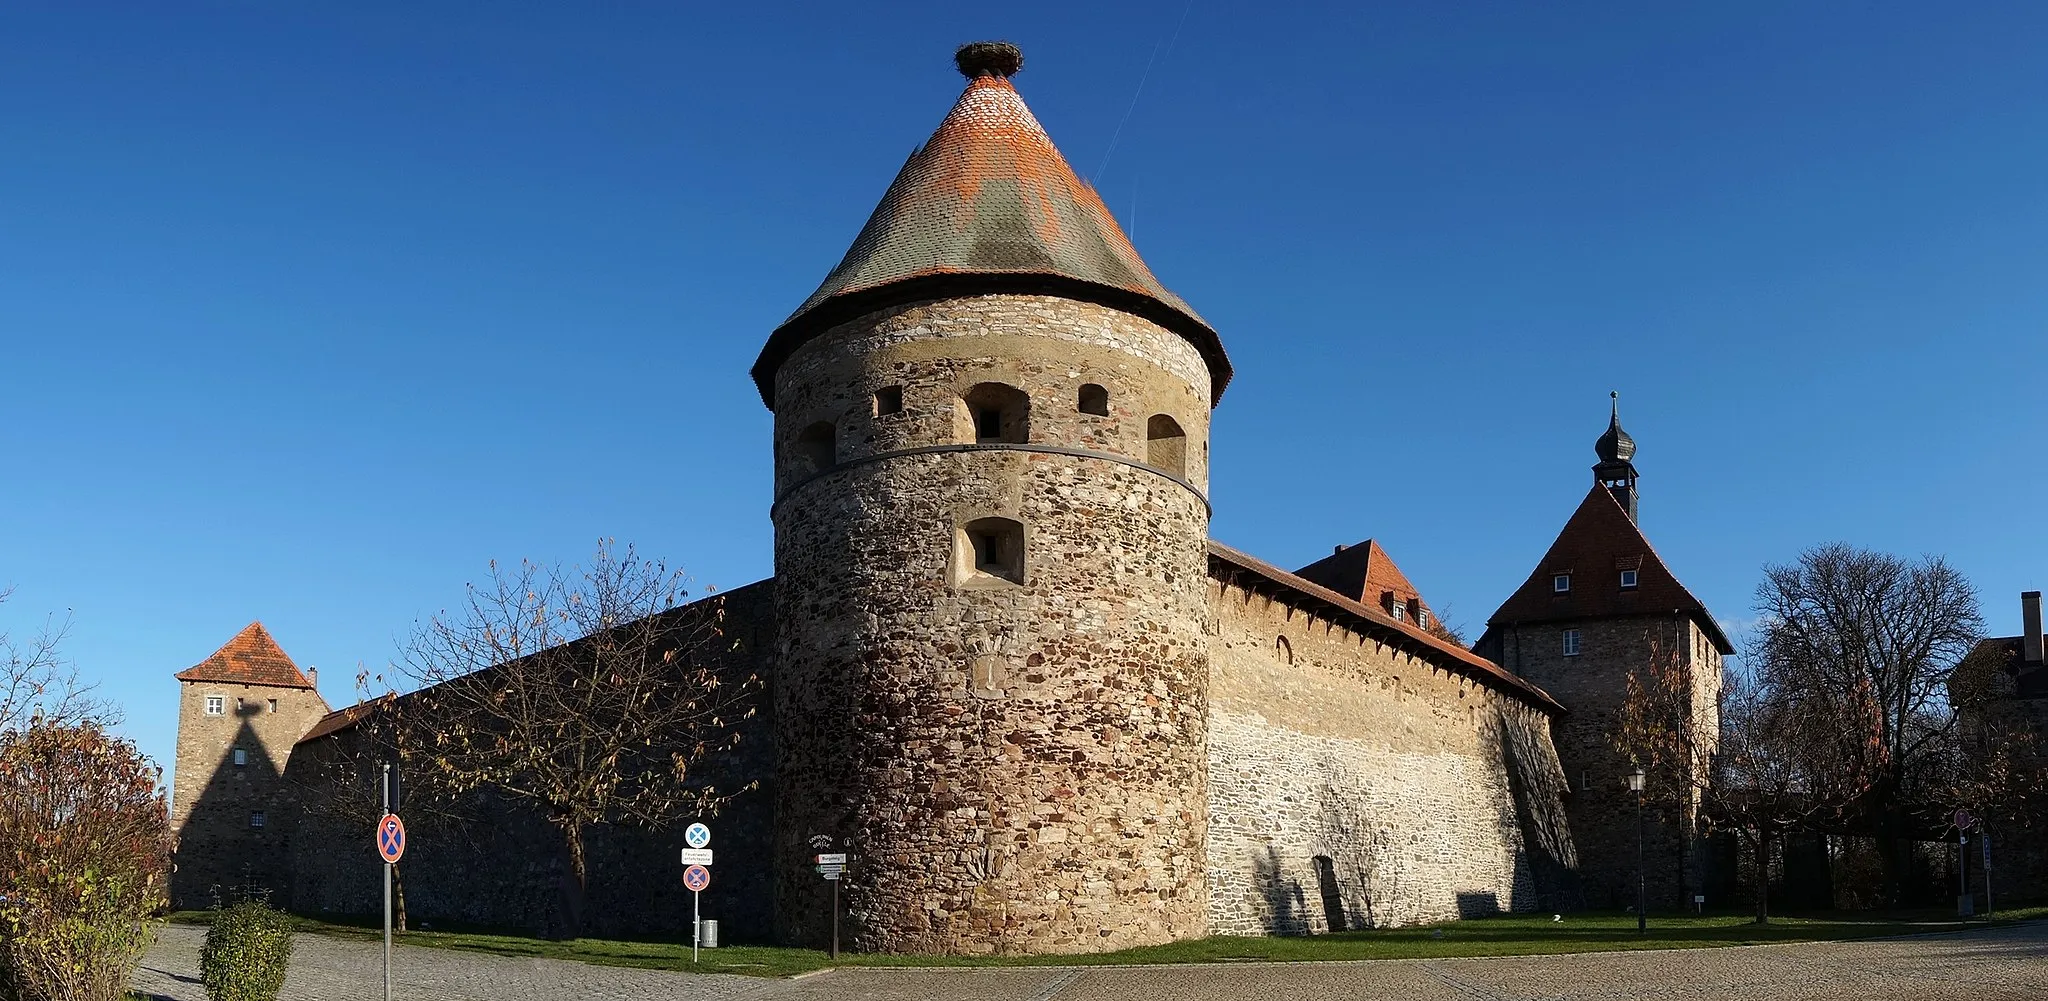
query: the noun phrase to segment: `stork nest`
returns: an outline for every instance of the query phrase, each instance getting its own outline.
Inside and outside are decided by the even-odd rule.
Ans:
[[[1023,56],[1018,46],[1004,41],[983,41],[965,44],[956,50],[955,61],[960,72],[969,79],[987,76],[1008,78],[1021,70]]]

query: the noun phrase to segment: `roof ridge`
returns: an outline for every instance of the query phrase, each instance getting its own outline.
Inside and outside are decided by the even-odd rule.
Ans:
[[[285,651],[259,619],[249,623],[202,661],[174,675],[180,681],[206,681],[310,689],[318,688],[313,681]]]

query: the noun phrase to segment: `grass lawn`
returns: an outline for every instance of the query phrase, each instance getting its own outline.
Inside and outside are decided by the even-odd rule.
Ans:
[[[1217,937],[1093,955],[964,957],[846,954],[834,965],[821,950],[736,945],[704,951],[693,966],[689,943],[585,939],[559,943],[503,934],[430,931],[401,933],[394,940],[410,945],[470,950],[510,956],[543,957],[619,966],[774,976],[793,975],[833,966],[1012,966],[1352,960],[1554,954],[1619,950],[1687,948],[1848,939],[1983,927],[1984,921],[1961,922],[1930,913],[1898,915],[1838,914],[1773,918],[1769,925],[1757,926],[1745,914],[1651,915],[1648,935],[1637,933],[1633,914],[1583,911],[1553,922],[1551,915],[1513,915],[1406,928],[1284,938]],[[367,940],[382,938],[379,928],[296,919],[302,931]],[[1996,925],[2048,917],[2048,906],[2000,912]],[[204,924],[208,912],[179,912],[173,922]]]

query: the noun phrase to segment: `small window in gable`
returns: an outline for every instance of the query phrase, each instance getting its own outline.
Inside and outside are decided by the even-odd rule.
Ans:
[[[1006,580],[1021,585],[1025,580],[1024,532],[1021,523],[1007,518],[992,517],[973,520],[961,528],[956,544],[957,578],[963,581],[982,579]]]
[[[241,747],[235,747],[232,751],[232,762],[235,767],[245,767],[247,763],[247,750]]]
[[[1107,389],[1099,384],[1084,384],[1079,391],[1078,408],[1079,412],[1097,416],[1109,416],[1109,398]]]
[[[1415,618],[1417,626],[1426,629],[1429,627],[1429,615],[1427,610],[1418,607]]]
[[[1028,398],[1024,392],[1014,387],[999,383],[981,383],[972,388],[961,398],[961,410],[966,426],[960,429],[960,436],[979,444],[1011,443],[1020,444],[1028,442]]]
[[[1620,570],[1620,587],[1625,590],[1635,589],[1638,584],[1638,570]]]
[[[873,412],[876,417],[885,417],[901,413],[903,409],[903,391],[901,386],[892,386],[877,390],[873,398]]]
[[[205,701],[205,714],[211,716],[221,716],[225,714],[223,696],[206,696]]]
[[[1283,663],[1291,666],[1295,662],[1290,641],[1284,636],[1277,636],[1275,643],[1276,658]]]
[[[1388,607],[1393,618],[1398,621],[1405,621],[1407,617],[1407,610],[1405,605],[1397,598],[1391,601]]]
[[[796,456],[806,473],[822,472],[831,468],[836,464],[836,428],[831,422],[820,421],[812,424],[799,433],[795,443]]]
[[[1571,576],[1569,572],[1553,574],[1552,579],[1553,592],[1557,594],[1569,593],[1571,586]]]
[[[1148,453],[1148,464],[1179,476],[1184,476],[1186,471],[1186,436],[1180,425],[1170,415],[1158,414],[1149,418],[1147,425]]]
[[[1567,629],[1562,631],[1562,656],[1579,656],[1581,649],[1581,635],[1579,630],[1573,629]]]

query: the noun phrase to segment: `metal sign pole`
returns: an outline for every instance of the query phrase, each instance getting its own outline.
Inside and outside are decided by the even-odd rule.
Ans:
[[[840,944],[839,911],[839,880],[832,878],[832,934],[829,957],[833,962],[839,958]]]
[[[693,891],[693,952],[692,959],[694,965],[698,960],[698,953],[701,936],[700,897],[700,891]]]
[[[1992,920],[1995,915],[1992,902],[1991,873],[1991,845],[1988,830],[1983,830],[1979,833],[1982,855],[1984,881],[1986,896],[1986,921]]]
[[[390,1001],[391,995],[392,890],[392,863],[385,862],[383,874],[383,909],[384,933],[383,956],[383,993],[385,1001]],[[383,808],[380,817],[390,814],[390,763],[385,763],[382,770],[383,774],[382,791]]]

